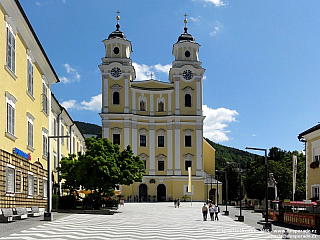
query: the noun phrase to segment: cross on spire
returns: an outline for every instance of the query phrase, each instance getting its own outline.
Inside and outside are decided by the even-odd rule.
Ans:
[[[153,80],[153,72],[151,72],[150,75],[151,80]]]

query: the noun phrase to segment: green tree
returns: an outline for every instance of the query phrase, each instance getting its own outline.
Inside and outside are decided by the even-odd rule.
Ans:
[[[144,166],[144,162],[134,155],[129,145],[125,150],[120,151],[119,146],[113,144],[107,139],[93,137],[85,139],[87,151],[83,154],[79,154],[78,160],[75,155],[71,155],[67,158],[63,158],[59,171],[61,171],[61,177],[66,180],[66,185],[71,191],[80,187],[86,190],[92,190],[95,199],[99,206],[102,194],[105,196],[112,196],[115,188],[117,184],[129,185],[136,181],[142,181],[143,174],[145,171]]]

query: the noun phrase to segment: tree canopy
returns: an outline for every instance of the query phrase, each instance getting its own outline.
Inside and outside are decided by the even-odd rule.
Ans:
[[[92,190],[99,197],[102,193],[105,196],[112,196],[115,188],[118,184],[125,185],[129,185],[137,181],[142,181],[143,173],[145,173],[144,162],[134,155],[129,145],[122,152],[117,144],[112,144],[108,139],[104,138],[90,137],[85,140],[87,151],[83,154],[79,154],[78,159],[75,154],[71,154],[67,157],[64,157],[61,161],[61,167],[57,169],[61,172],[61,178],[65,180],[65,187],[71,190],[70,192],[81,187],[85,190]]]

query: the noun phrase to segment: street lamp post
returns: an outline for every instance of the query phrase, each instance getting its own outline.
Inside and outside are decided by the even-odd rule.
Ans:
[[[227,164],[233,164],[237,165],[239,171],[240,183],[240,215],[236,215],[237,218],[238,216],[238,221],[244,222],[244,216],[242,214],[242,177],[241,172],[242,174],[241,165],[240,163],[232,162],[227,162]]]
[[[225,173],[226,187],[226,207],[224,212],[226,216],[227,214],[227,216],[229,215],[229,211],[227,210],[228,198],[228,184],[227,171],[216,170],[216,172],[223,172]]]
[[[52,207],[52,170],[50,154],[51,149],[50,148],[50,139],[53,138],[68,138],[71,136],[48,136],[48,143],[47,162],[47,169],[48,173],[47,188],[47,212],[44,213],[44,221],[51,221],[53,220]]]
[[[265,205],[265,222],[263,224],[263,229],[266,230],[271,231],[272,229],[272,227],[271,222],[268,222],[268,168],[267,153],[267,149],[260,148],[246,147],[246,149],[251,150],[264,151],[265,153],[265,198],[266,196]]]

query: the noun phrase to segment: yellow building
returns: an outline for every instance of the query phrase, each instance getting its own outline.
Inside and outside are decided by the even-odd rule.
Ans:
[[[66,156],[69,152],[74,153],[77,149],[83,151],[83,137],[66,111],[59,104],[51,92],[51,85],[60,81],[40,43],[18,0],[0,0],[0,66],[0,90],[1,94],[0,101],[0,188],[0,207],[10,207],[21,206],[26,207],[35,206],[44,207],[47,203],[48,162],[51,162],[52,170],[57,167],[62,156]],[[71,138],[70,143],[72,147],[68,149],[59,143],[64,140],[52,138],[59,135],[69,134]],[[56,172],[54,170],[54,186],[59,186]],[[64,130],[58,130],[65,124]],[[48,151],[48,145],[51,146]]]
[[[320,160],[320,124],[317,125],[299,134],[298,136],[298,140],[305,143],[306,157],[306,199],[310,199],[319,200],[320,180],[319,176],[320,174],[319,162]]]
[[[198,54],[200,46],[187,31],[186,18],[184,33],[179,36],[177,41],[173,46],[174,61],[169,72],[169,82],[163,82],[152,79],[141,81],[135,81],[136,75],[130,56],[132,49],[131,42],[126,39],[125,34],[120,31],[119,16],[118,17],[117,29],[110,34],[108,38],[103,41],[105,46],[105,55],[102,59],[102,63],[99,67],[102,75],[102,109],[100,114],[102,121],[102,136],[109,139],[114,143],[119,144],[122,149],[128,145],[132,147],[134,154],[144,161],[146,172],[141,183],[135,183],[129,186],[121,186],[121,193],[127,198],[138,198],[143,201],[151,200],[162,201],[167,201],[171,199],[180,199],[187,195],[191,195],[193,200],[203,201],[211,194],[213,199],[215,188],[209,193],[210,189],[209,184],[213,182],[210,177],[215,171],[215,150],[203,139],[203,130],[202,99],[203,75],[205,71],[199,59]],[[188,193],[188,167],[192,168],[192,192]]]

